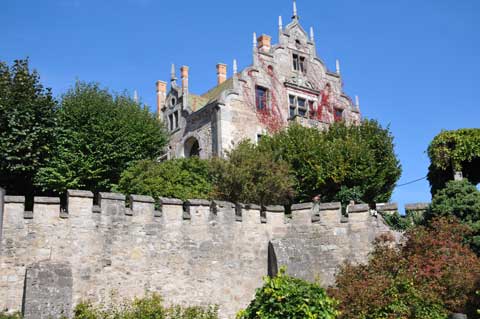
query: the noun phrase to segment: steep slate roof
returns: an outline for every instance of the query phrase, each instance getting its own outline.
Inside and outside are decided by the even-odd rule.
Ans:
[[[188,103],[191,108],[197,111],[199,110],[211,102],[219,98],[221,94],[225,91],[233,88],[233,78],[229,78],[221,84],[216,86],[204,94],[200,96],[199,95],[189,94],[189,99]]]

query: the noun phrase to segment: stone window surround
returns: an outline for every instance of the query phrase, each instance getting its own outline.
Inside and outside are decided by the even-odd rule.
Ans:
[[[302,94],[298,92],[292,91],[287,91],[288,96],[287,99],[289,107],[289,118],[292,118],[296,116],[300,116],[302,117],[309,118],[309,113],[312,111],[311,108],[312,105],[314,110],[317,110],[318,106],[318,97],[311,95]],[[299,109],[298,100],[299,98],[305,100],[305,115],[301,115],[298,111]],[[291,114],[292,106],[290,103],[290,98],[292,97],[296,98],[295,99],[295,107],[294,114]]]

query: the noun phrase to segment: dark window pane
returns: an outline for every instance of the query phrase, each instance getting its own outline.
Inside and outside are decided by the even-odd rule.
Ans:
[[[267,89],[259,86],[257,86],[256,89],[256,107],[259,111],[260,110],[266,109],[267,105],[268,94],[266,93],[268,92]]]
[[[337,122],[342,121],[343,115],[343,110],[339,109],[335,109],[334,114],[334,120]]]
[[[302,98],[298,98],[298,106],[304,108],[305,108],[306,102],[306,100]]]

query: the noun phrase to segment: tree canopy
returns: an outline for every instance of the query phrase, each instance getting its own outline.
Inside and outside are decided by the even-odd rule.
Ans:
[[[58,133],[55,148],[55,156],[38,173],[35,180],[37,185],[43,189],[62,193],[69,189],[87,189],[95,192],[109,190],[117,185],[121,174],[132,162],[143,159],[154,159],[160,155],[167,141],[167,136],[162,125],[147,108],[140,105],[126,95],[115,95],[102,88],[98,84],[78,82],[63,96],[58,112]]]
[[[443,131],[434,138],[428,148],[428,154],[431,162],[429,169],[428,177],[431,187],[432,195],[444,187],[447,181],[452,180],[454,171],[461,171],[464,177],[468,179],[471,183],[476,184],[480,183],[480,128],[472,128],[470,129],[462,129],[450,131]]]
[[[393,138],[388,128],[382,128],[379,123],[373,120],[365,120],[360,126],[350,126],[344,123],[335,123],[328,131],[320,131],[315,128],[309,128],[298,125],[292,125],[277,134],[263,138],[259,144],[260,150],[272,153],[275,159],[287,162],[289,166],[290,174],[295,177],[295,201],[309,201],[315,196],[320,194],[323,201],[341,200],[345,203],[352,199],[359,200],[369,203],[378,202],[385,202],[389,200],[396,182],[401,175],[401,167],[394,151]]]
[[[183,200],[192,199],[210,199],[213,188],[212,179],[210,172],[210,163],[197,157],[176,159],[162,162],[158,162],[150,160],[145,160],[137,162],[122,173],[118,188],[118,191],[128,194],[137,194],[148,195],[157,198],[161,197],[174,198],[178,198]]]
[[[56,117],[56,102],[52,96],[51,90],[42,86],[38,72],[29,70],[29,60],[15,60],[11,67],[0,61],[0,185],[6,188],[9,193],[27,195],[32,193],[34,189],[33,184],[34,174],[52,157],[52,144],[55,139]]]

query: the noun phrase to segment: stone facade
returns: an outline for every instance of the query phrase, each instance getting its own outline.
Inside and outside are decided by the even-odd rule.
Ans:
[[[253,297],[256,289],[262,285],[262,278],[285,264],[292,275],[309,280],[319,279],[323,285],[333,284],[335,271],[343,261],[364,262],[372,246],[372,240],[379,235],[390,231],[380,216],[372,215],[366,205],[349,206],[349,218],[342,217],[340,203],[327,203],[315,206],[309,203],[292,206],[292,215],[285,215],[282,206],[268,207],[262,211],[257,205],[234,205],[230,203],[199,200],[183,201],[163,198],[159,200],[160,210],[156,210],[154,199],[147,196],[130,196],[126,207],[126,196],[121,194],[99,193],[99,206],[93,204],[93,193],[85,191],[69,191],[66,211],[61,210],[59,198],[35,197],[33,212],[25,212],[24,196],[5,196],[0,253],[0,310],[18,311],[23,309],[27,319],[48,317],[70,312],[72,306],[84,299],[96,302],[110,302],[115,295],[119,298],[132,298],[150,292],[159,292],[168,303],[193,304],[219,304],[221,318],[233,318],[236,312],[246,306]]]
[[[239,72],[235,60],[232,77],[227,79],[227,65],[217,64],[217,79],[218,85],[203,95],[196,95],[189,92],[189,70],[184,65],[181,69],[181,85],[177,85],[176,70],[172,65],[171,84],[168,93],[166,82],[157,81],[157,109],[159,118],[163,120],[171,134],[171,138],[167,154],[169,158],[198,155],[202,158],[217,156],[224,156],[225,152],[244,139],[249,139],[255,143],[263,135],[272,133],[294,122],[307,126],[324,129],[336,121],[344,121],[354,125],[359,123],[361,119],[358,102],[354,103],[343,91],[339,65],[337,60],[337,72],[330,72],[324,63],[317,55],[313,29],[307,34],[300,24],[296,12],[290,23],[284,28],[280,17],[278,44],[272,44],[270,36],[264,35],[253,38],[253,64]]]

